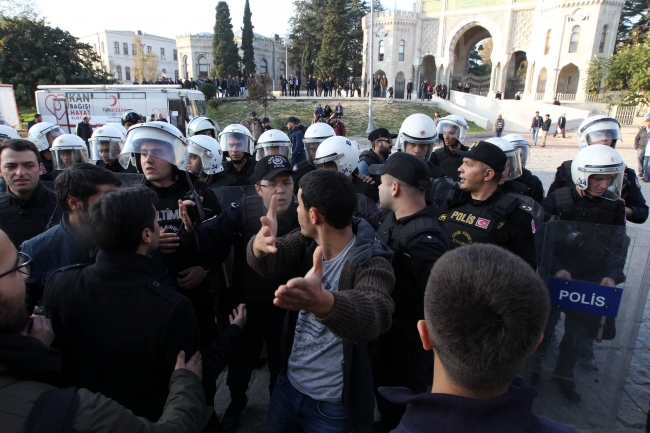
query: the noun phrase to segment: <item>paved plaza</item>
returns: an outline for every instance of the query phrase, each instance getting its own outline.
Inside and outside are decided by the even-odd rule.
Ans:
[[[647,302],[642,322],[619,411],[616,433],[627,433],[638,432],[645,427],[646,415],[650,398],[650,334],[650,309]],[[552,181],[557,168],[562,162],[573,158],[578,149],[575,131],[569,131],[565,139],[549,137],[545,148],[538,146],[532,147],[528,168],[541,179],[546,191]],[[248,393],[249,403],[242,415],[242,419],[238,432],[260,433],[264,431],[265,416],[268,400],[268,370],[265,365],[254,371]],[[623,130],[623,140],[617,145],[617,149],[627,164],[636,171],[636,152],[632,146],[638,127],[626,126]],[[215,408],[221,417],[229,402],[229,393],[225,382],[226,372],[219,377]],[[650,184],[641,182],[641,187],[645,197],[650,197]],[[641,227],[650,231],[650,222],[640,225],[627,223],[632,227]],[[362,147],[367,147],[367,141],[361,137],[352,137],[359,141]],[[532,134],[526,132],[523,136],[532,143]],[[471,137],[464,142],[468,145],[478,139]]]

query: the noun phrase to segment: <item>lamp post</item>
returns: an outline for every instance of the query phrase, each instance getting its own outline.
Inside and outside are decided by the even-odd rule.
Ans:
[[[369,51],[368,55],[369,63],[369,79],[366,87],[370,87],[369,92],[369,115],[367,131],[366,131],[369,135],[375,128],[373,122],[372,108],[373,98],[373,92],[374,90],[372,81],[373,79],[373,60],[374,50],[373,46],[374,32],[374,1],[371,1],[371,26],[369,36],[370,39],[369,44]]]
[[[71,133],[71,127],[68,115],[68,102],[67,98],[63,97],[64,98],[59,97],[54,99],[58,102],[63,102],[65,105],[65,110],[66,120],[69,132],[70,135]]]

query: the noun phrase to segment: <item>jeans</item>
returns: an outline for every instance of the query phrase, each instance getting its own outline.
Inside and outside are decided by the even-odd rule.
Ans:
[[[645,173],[644,168],[645,146],[636,149],[637,153],[638,165],[638,169],[637,174],[642,177]]]
[[[299,431],[301,426],[304,433],[349,433],[351,429],[347,417],[346,409],[342,403],[334,403],[319,401],[299,392],[290,382],[284,373],[280,373],[268,408],[266,427],[266,433],[281,433]]]
[[[532,128],[533,136],[533,142],[536,146],[538,134],[540,130],[540,128],[536,128],[534,127]]]
[[[503,131],[502,130],[498,130],[494,133],[496,134],[495,137],[501,137]]]
[[[650,156],[645,156],[644,158],[644,162],[643,179],[647,181],[650,181]]]

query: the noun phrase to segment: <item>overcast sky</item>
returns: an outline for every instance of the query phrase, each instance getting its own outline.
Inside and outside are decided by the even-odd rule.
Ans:
[[[141,30],[150,34],[174,38],[181,34],[204,32],[213,32],[217,0],[161,1],[81,2],[77,0],[34,0],[42,13],[47,19],[52,27],[59,27],[78,37],[86,36],[101,30]],[[270,37],[276,34],[283,36],[289,31],[289,19],[293,14],[293,0],[249,0],[252,13],[252,21],[255,32]],[[234,31],[242,26],[244,4],[245,0],[227,0],[230,10]],[[395,6],[402,10],[412,10],[413,0],[382,0],[382,4],[389,9]]]

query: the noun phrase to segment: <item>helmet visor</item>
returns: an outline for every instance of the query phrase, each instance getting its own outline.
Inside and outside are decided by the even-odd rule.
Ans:
[[[291,155],[291,146],[283,145],[266,145],[258,145],[256,148],[256,158],[258,161],[267,156],[272,155],[281,155],[290,161]]]
[[[457,124],[446,120],[440,120],[437,126],[437,133],[440,140],[444,140],[444,137],[452,137],[459,141],[461,141],[465,138],[466,134],[466,129],[461,127]]]
[[[515,148],[520,150],[521,154],[521,158],[522,166],[526,166],[529,160],[530,154],[530,148],[527,142],[511,142],[511,143]]]
[[[2,117],[0,117],[0,125],[9,126],[11,127],[10,123],[5,119]]]
[[[314,165],[314,160],[317,150],[319,146],[325,139],[320,138],[316,139],[303,139],[303,142],[305,150],[307,160],[310,164]]]
[[[617,167],[607,166],[592,166],[580,167],[578,170],[586,174],[581,179],[582,185],[577,185],[593,196],[613,201],[618,200],[621,196],[624,174],[625,165],[621,165]],[[586,186],[584,182],[582,179],[586,179]]]
[[[55,139],[60,136],[65,134],[65,132],[59,127],[57,126],[50,129],[46,132],[46,137],[50,147],[51,147]]]
[[[121,152],[120,144],[118,142],[109,140],[89,140],[90,147],[91,151],[91,160],[113,160],[117,159]]]
[[[428,161],[431,155],[434,145],[434,138],[430,139],[424,140],[413,139],[407,136],[401,137],[403,151],[411,154],[427,161]]]
[[[75,164],[88,162],[88,154],[86,149],[74,148],[61,148],[59,147],[52,150],[53,154],[53,165],[55,170],[67,170]]]
[[[213,152],[191,141],[188,146],[188,154],[195,155],[200,159],[202,167],[201,170],[205,173],[209,175],[218,173],[224,170],[221,165],[221,159],[219,155],[214,155]],[[187,160],[190,160],[189,156]]]
[[[615,128],[610,128],[604,129],[600,128],[586,131],[585,135],[585,139],[588,145],[599,144],[610,146],[614,145],[621,137],[620,129],[617,127]],[[595,125],[595,127],[604,126],[610,126],[608,125],[603,125],[600,123]],[[613,124],[615,122],[605,122],[609,124],[609,123]]]
[[[521,156],[521,152],[518,148],[514,150],[506,153],[507,160],[503,175],[503,179],[508,180],[513,180],[518,178],[522,175],[523,171]]]
[[[228,156],[230,156],[230,152],[241,152],[251,154],[253,153],[253,142],[251,138],[247,135],[243,133],[235,132],[229,132],[225,133],[222,133],[220,137],[220,145],[223,152]]]
[[[129,130],[124,147],[118,159],[123,168],[127,168],[131,154],[140,154],[140,158],[151,157],[167,161],[181,170],[185,170],[187,161],[187,146],[185,142],[178,137],[162,130],[144,127],[140,127]]]

